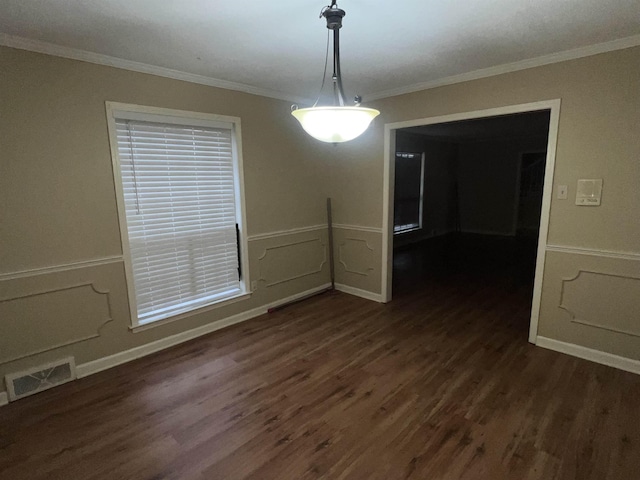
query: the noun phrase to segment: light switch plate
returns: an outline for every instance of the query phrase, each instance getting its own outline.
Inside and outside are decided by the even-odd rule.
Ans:
[[[582,206],[599,206],[601,203],[601,199],[603,180],[601,179],[580,179],[577,183],[576,199],[575,204]]]

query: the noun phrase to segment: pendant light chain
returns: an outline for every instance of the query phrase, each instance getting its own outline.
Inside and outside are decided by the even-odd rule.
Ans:
[[[316,100],[313,105],[313,107],[316,107],[320,99],[325,85],[326,77],[328,62],[329,51],[330,33],[327,29],[327,33],[326,50],[324,68],[322,81],[318,96]],[[322,11],[321,14],[322,17]],[[327,8],[329,7],[324,7]]]

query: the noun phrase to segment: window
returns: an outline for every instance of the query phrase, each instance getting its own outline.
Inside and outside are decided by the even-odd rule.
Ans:
[[[395,160],[395,178],[394,213],[394,234],[398,234],[420,229],[422,225],[424,170],[424,154],[420,153],[405,153],[397,152]]]
[[[196,309],[245,295],[246,244],[241,241],[243,229],[242,174],[240,151],[239,119],[177,111],[109,103],[107,107],[124,255],[133,326],[142,325],[176,316]]]

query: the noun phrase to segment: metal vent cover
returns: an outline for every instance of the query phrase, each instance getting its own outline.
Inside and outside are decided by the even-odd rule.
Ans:
[[[5,378],[8,392],[9,400],[13,401],[46,390],[53,387],[76,379],[75,362],[73,357],[68,357],[24,371],[8,374]]]

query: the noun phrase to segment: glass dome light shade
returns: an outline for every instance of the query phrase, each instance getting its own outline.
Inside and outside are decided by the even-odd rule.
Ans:
[[[380,112],[375,109],[359,107],[330,106],[297,109],[292,111],[292,115],[299,121],[305,131],[313,137],[321,141],[329,143],[339,143],[351,140],[359,136],[367,129],[371,122]]]

